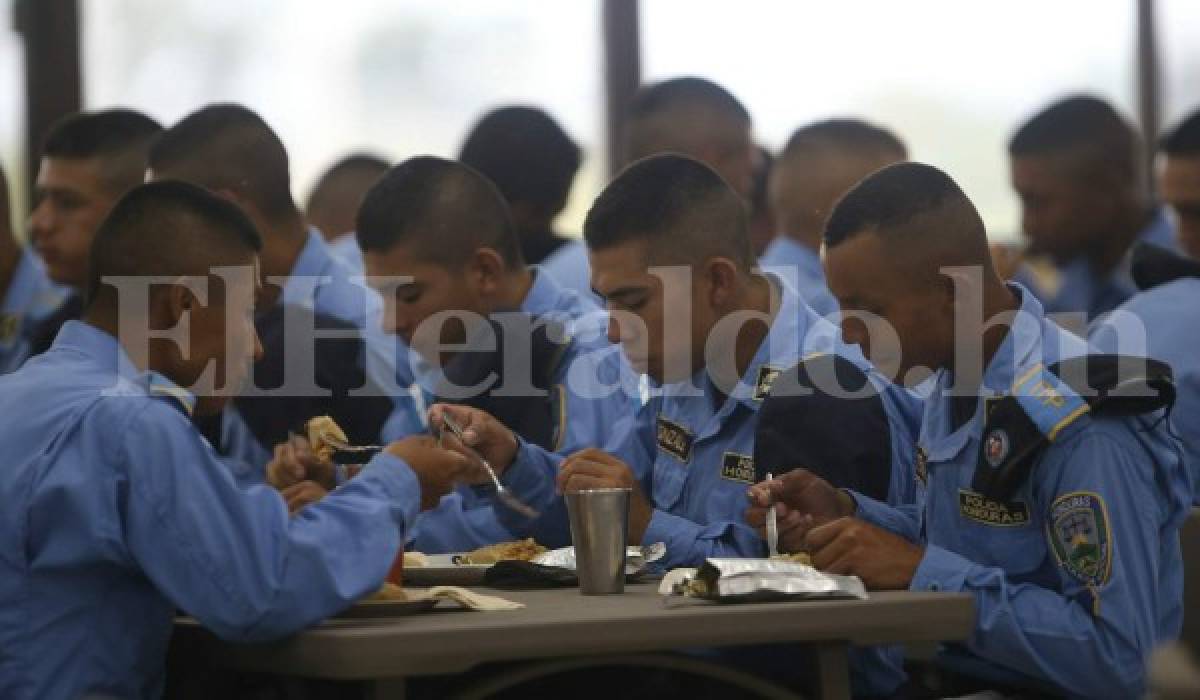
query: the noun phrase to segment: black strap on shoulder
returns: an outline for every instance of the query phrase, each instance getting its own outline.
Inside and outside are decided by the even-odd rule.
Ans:
[[[1200,278],[1200,262],[1153,244],[1140,242],[1134,245],[1131,255],[1131,271],[1133,279],[1139,289],[1145,290],[1183,278]]]
[[[1142,415],[1164,409],[1169,412],[1175,401],[1175,388],[1171,368],[1166,363],[1147,358],[1113,355],[1086,355],[1050,365],[1047,369],[1085,401],[1094,416],[1125,416]],[[1006,503],[1029,476],[1037,457],[1051,440],[1031,419],[1014,396],[1007,395],[987,400],[980,450],[972,485],[973,490],[987,498]]]
[[[570,342],[561,323],[548,319],[528,316],[529,325],[512,324],[506,332],[503,324],[494,319],[489,319],[496,340],[495,351],[471,350],[460,352],[442,368],[443,378],[433,390],[437,401],[468,405],[488,412],[527,441],[549,450],[554,450],[561,431],[559,397],[553,383]],[[511,356],[510,362],[519,362],[530,370],[528,377],[533,387],[521,387],[520,377],[506,377],[506,357]],[[486,383],[489,377],[496,377],[488,389],[475,396],[461,397],[459,390]],[[529,328],[529,334],[514,333],[513,328]],[[527,342],[525,349],[518,346]],[[521,391],[531,388],[535,391]]]

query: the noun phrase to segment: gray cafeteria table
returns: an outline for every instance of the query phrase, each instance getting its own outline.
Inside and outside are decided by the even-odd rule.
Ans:
[[[203,654],[207,663],[231,669],[310,678],[369,681],[369,697],[402,697],[404,676],[462,673],[485,662],[588,657],[641,654],[701,646],[717,647],[780,642],[801,642],[811,648],[816,666],[811,692],[819,698],[850,698],[847,646],[965,639],[974,627],[974,604],[967,594],[899,591],[873,593],[867,601],[850,600],[725,604],[673,600],[669,607],[652,584],[628,585],[624,595],[583,596],[574,588],[528,591],[479,590],[526,604],[522,610],[484,613],[461,610],[453,603],[443,602],[434,610],[406,617],[334,620],[269,644],[235,644],[221,641],[187,617],[176,622],[176,639]]]

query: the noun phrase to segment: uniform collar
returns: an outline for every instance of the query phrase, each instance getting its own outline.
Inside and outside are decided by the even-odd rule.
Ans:
[[[764,276],[772,285],[774,294],[779,294],[779,306],[769,329],[738,384],[729,396],[753,411],[757,412],[764,394],[775,374],[797,363],[803,354],[803,344],[809,329],[808,310],[793,287],[773,273],[768,273]],[[712,384],[705,371],[700,373],[705,384]]]
[[[771,241],[761,258],[761,266],[775,266],[788,265],[797,267],[802,274],[821,279],[825,279],[819,252],[785,234],[780,234]]]
[[[52,349],[72,351],[89,358],[107,371],[114,371],[121,382],[138,386],[148,395],[172,398],[189,417],[195,409],[196,396],[156,371],[141,371],[132,362],[123,348],[114,336],[86,322],[71,320],[64,324],[55,339]]]
[[[1007,334],[983,373],[981,393],[992,395],[1008,393],[1014,382],[1041,361],[1042,336],[1044,313],[1041,303],[1025,288],[1017,283],[1009,282],[1008,287],[1021,301]],[[975,416],[962,425],[954,427],[954,398],[949,394],[956,381],[952,372],[942,369],[937,376],[936,387],[927,402],[920,443],[927,450],[929,459],[939,461],[950,459],[965,447],[970,437],[983,429],[979,419],[979,403],[977,399]]]
[[[308,240],[302,249],[283,287],[281,302],[285,304],[309,307],[313,304],[312,291],[321,284],[308,278],[328,276],[331,268],[337,264],[337,259],[319,231],[314,227],[309,227]]]
[[[562,309],[564,291],[541,266],[531,266],[529,270],[533,276],[533,282],[521,305],[520,310],[531,315],[537,316]]]

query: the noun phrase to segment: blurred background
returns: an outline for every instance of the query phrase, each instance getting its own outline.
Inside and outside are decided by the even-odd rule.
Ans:
[[[775,152],[798,125],[827,116],[859,116],[889,126],[908,142],[912,158],[942,166],[956,177],[979,206],[995,240],[1015,240],[1019,227],[1017,202],[1007,181],[1006,140],[1018,123],[1049,101],[1066,93],[1089,92],[1108,99],[1149,134],[1200,104],[1200,3],[1195,0],[1019,0],[963,2],[959,0],[720,1],[716,0],[505,0],[340,0],[0,0],[0,74],[0,156],[13,181],[20,217],[28,190],[26,64],[31,32],[19,32],[30,5],[75,5],[81,107],[132,106],[169,124],[205,102],[238,101],[258,110],[279,132],[291,154],[296,195],[303,199],[322,170],[349,150],[368,150],[395,160],[422,153],[453,157],[472,123],[487,109],[502,103],[533,103],[550,111],[585,149],[585,162],[559,229],[577,233],[584,213],[609,174],[607,96],[633,78],[646,82],[687,74],[711,78],[735,93],[753,113],[757,141]],[[70,72],[70,26],[36,41],[42,92],[73,92],[55,76]]]

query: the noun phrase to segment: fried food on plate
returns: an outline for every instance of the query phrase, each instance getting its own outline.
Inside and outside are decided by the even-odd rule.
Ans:
[[[493,564],[499,561],[508,560],[514,560],[529,561],[546,552],[546,548],[536,543],[533,538],[523,540],[499,543],[478,549],[463,555],[461,559],[461,563],[480,565]]]
[[[797,552],[799,553],[785,554],[780,554],[770,557],[773,560],[787,561],[811,566],[812,564],[810,554],[803,552]]]
[[[344,443],[348,441],[344,432],[336,422],[328,415],[311,418],[306,424],[307,437],[315,455],[324,461],[329,461],[333,456],[335,449],[324,441],[324,436],[328,435]]]
[[[400,586],[389,582],[385,582],[382,587],[375,592],[363,598],[360,602],[383,602],[406,601],[408,597],[404,589]]]

